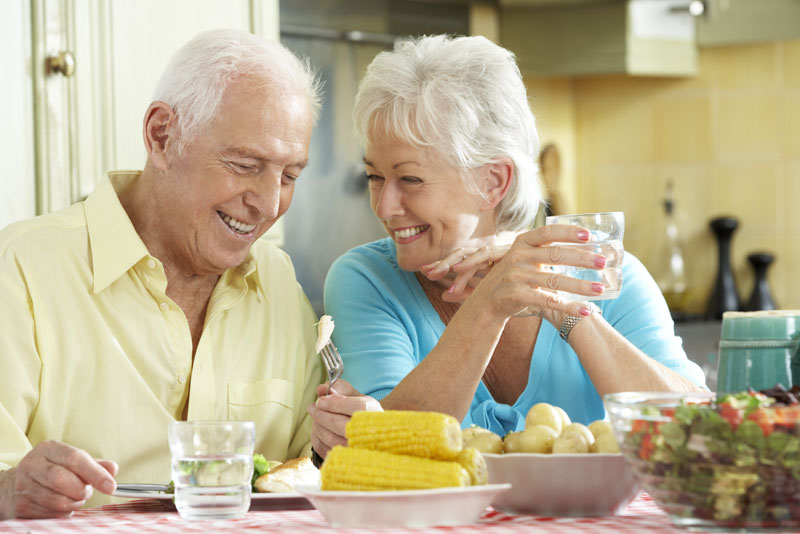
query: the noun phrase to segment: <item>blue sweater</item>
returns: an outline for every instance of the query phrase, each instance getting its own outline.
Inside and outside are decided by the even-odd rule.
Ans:
[[[325,312],[335,319],[334,340],[345,362],[344,378],[362,393],[382,400],[434,347],[446,328],[413,273],[404,271],[397,264],[395,243],[387,238],[354,248],[335,261],[327,275],[324,292]],[[605,411],[600,397],[575,353],[549,322],[543,321],[534,347],[527,386],[512,406],[496,402],[482,381],[475,393],[468,413],[462,423],[464,427],[475,424],[503,435],[510,431],[523,430],[527,409],[540,401],[563,407],[572,420],[586,424],[605,417]],[[656,284],[643,265],[631,253],[626,253],[623,268],[623,289],[617,299],[596,302],[602,310],[604,318],[619,332],[642,351],[674,371],[699,385],[705,385],[702,369],[687,358],[678,338],[666,304]]]

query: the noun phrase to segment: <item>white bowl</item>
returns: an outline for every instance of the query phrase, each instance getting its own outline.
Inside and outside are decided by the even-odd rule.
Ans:
[[[634,475],[620,453],[553,454],[514,453],[510,454],[484,454],[489,472],[489,484],[512,483],[511,490],[498,494],[491,503],[496,509],[507,512],[548,516],[577,516],[582,517],[614,515],[624,509],[638,494],[639,487]]]

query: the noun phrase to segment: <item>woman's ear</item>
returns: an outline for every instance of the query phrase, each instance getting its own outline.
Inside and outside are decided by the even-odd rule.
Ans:
[[[497,158],[485,166],[484,171],[485,171],[483,185],[484,201],[481,208],[483,211],[492,210],[506,197],[513,178],[514,163],[508,158]]]
[[[175,113],[169,105],[160,101],[154,101],[148,108],[145,114],[143,125],[143,134],[145,147],[149,158],[157,168],[164,170],[168,165],[166,154],[167,145],[175,123],[176,117]]]

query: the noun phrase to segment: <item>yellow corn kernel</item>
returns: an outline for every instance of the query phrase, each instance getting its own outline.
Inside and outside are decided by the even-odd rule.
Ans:
[[[336,446],[328,454],[321,468],[321,486],[323,490],[380,491],[420,489],[470,485],[469,475],[458,462],[437,460],[350,447]]]
[[[488,467],[482,454],[477,448],[464,448],[457,458],[457,460],[470,476],[471,485],[483,485],[488,483]]]
[[[433,412],[388,410],[381,412],[356,411],[346,426],[346,436],[350,447],[375,450],[442,460],[455,460],[463,447],[463,439],[460,425],[454,417],[441,413]]]

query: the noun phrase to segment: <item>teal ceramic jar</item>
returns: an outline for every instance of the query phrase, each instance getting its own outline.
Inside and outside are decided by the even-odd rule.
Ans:
[[[718,392],[738,392],[750,387],[756,390],[770,388],[779,383],[788,388],[800,383],[800,310],[775,310],[752,312],[727,312],[723,314],[722,328],[718,359],[718,377],[717,388]]]

